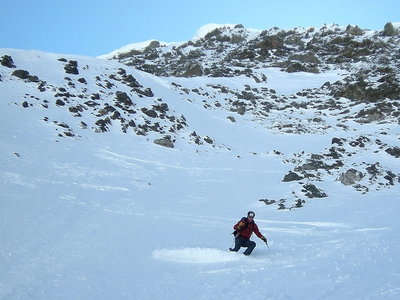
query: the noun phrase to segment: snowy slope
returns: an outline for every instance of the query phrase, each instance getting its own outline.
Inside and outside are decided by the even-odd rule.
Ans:
[[[112,61],[31,51],[1,49],[0,56],[11,55],[16,68],[0,67],[1,114],[0,139],[0,241],[0,299],[398,299],[400,292],[399,184],[398,177],[400,170],[398,159],[384,150],[399,146],[399,126],[395,122],[360,124],[350,119],[341,121],[341,110],[319,115],[325,124],[308,122],[318,111],[277,107],[264,116],[256,110],[243,115],[231,112],[227,95],[241,91],[247,87],[275,89],[279,97],[290,96],[304,89],[318,88],[327,81],[333,82],[343,77],[341,71],[310,75],[306,73],[287,74],[274,69],[263,70],[268,79],[267,83],[258,83],[248,77],[226,78],[159,78]],[[328,153],[333,138],[344,138],[345,168],[317,171],[319,177],[290,182],[281,181],[287,173],[308,160],[312,154]],[[254,236],[258,245],[250,257],[226,251],[232,244],[231,227],[250,209],[256,211],[256,222],[269,241],[271,251]],[[396,175],[393,186],[379,178],[374,184],[365,177],[359,184],[369,187],[367,194],[336,181],[341,171],[379,162],[380,168]],[[100,133],[95,124],[105,103],[112,104],[126,120],[134,120],[137,126],[124,133],[122,118],[111,119],[106,131]],[[278,210],[276,205],[267,205],[259,199],[287,199],[287,207],[298,197],[305,200],[304,207]],[[310,130],[303,134],[280,132],[275,125],[286,120],[304,125]],[[166,102],[169,109],[165,117],[154,120],[140,109]],[[302,191],[304,183],[312,183],[325,192],[328,197],[307,199]],[[134,90],[115,78],[122,67],[141,84]],[[133,112],[115,102],[117,91],[126,92],[135,104]],[[61,58],[78,61],[79,75],[66,75]],[[40,82],[23,80],[11,75],[15,69],[22,69],[39,78]],[[163,147],[152,142],[168,133],[173,136],[175,148]],[[140,124],[154,125],[157,120],[163,130],[138,134]],[[85,104],[95,92],[100,94],[97,109]],[[354,147],[349,144],[361,136],[370,137],[363,147]],[[171,132],[167,130],[179,124],[182,115],[187,122],[182,129]],[[56,96],[61,87],[74,96]],[[191,134],[195,130],[202,143],[195,143]],[[228,94],[215,92],[223,87],[230,90]],[[204,141],[205,135],[214,139],[212,145]],[[56,105],[58,98],[65,99],[65,105]],[[154,95],[142,96],[147,87]],[[82,107],[78,114],[69,107]],[[106,80],[114,85],[105,89]],[[381,140],[382,150],[374,142]],[[280,78],[292,83],[285,86]],[[38,88],[41,82],[45,88],[42,92]],[[348,105],[354,111],[361,108]],[[78,78],[85,78],[85,85]]]

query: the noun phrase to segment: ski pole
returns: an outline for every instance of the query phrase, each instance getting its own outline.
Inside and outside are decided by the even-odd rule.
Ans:
[[[271,251],[267,241],[265,241],[265,243],[271,253]]]

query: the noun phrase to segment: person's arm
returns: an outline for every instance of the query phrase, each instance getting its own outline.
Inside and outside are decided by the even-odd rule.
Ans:
[[[265,238],[260,232],[257,225],[255,223],[254,226],[255,224],[254,228],[254,232],[259,238],[265,242],[267,242],[266,236]]]

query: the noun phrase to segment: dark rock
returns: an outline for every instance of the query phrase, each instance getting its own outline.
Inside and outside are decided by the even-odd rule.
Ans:
[[[141,87],[141,86],[135,78],[135,77],[130,74],[123,77],[123,82],[129,86],[129,87],[136,88]]]
[[[90,107],[95,107],[100,105],[101,104],[94,102],[96,101],[86,101],[84,104]]]
[[[343,144],[343,139],[339,138],[333,138],[331,142],[331,144],[338,144],[340,146],[344,145]]]
[[[96,93],[95,93],[93,94],[92,94],[90,98],[93,100],[100,100],[100,94]]]
[[[144,96],[149,97],[153,97],[154,95],[151,89],[152,88],[147,88],[143,90],[138,88],[134,88],[133,90],[141,97]]]
[[[35,75],[29,75],[28,77],[28,81],[30,82],[34,82],[36,83],[40,81],[38,77]]]
[[[189,65],[186,70],[182,75],[184,77],[191,77],[202,76],[204,73],[202,68],[200,64],[196,63],[193,63]]]
[[[42,82],[37,86],[39,87],[37,87],[40,92],[45,92],[46,91],[46,87],[44,82]]]
[[[103,108],[99,109],[97,116],[100,117],[107,115],[116,111],[116,109],[112,106],[107,103],[106,103]]]
[[[56,101],[56,105],[63,106],[65,105],[65,102],[60,99],[57,99]]]
[[[111,116],[110,117],[112,120],[121,119],[122,122],[123,120],[123,118],[122,120],[121,115],[119,111],[115,110]]]
[[[105,132],[109,130],[108,127],[108,125],[111,125],[111,121],[108,117],[104,119],[100,119],[95,122],[95,124],[100,128],[98,129],[102,132]]]
[[[262,202],[263,202],[267,205],[270,205],[276,203],[276,200],[262,199],[258,200]]]
[[[161,45],[159,41],[155,40],[154,40],[150,42],[148,46],[144,49],[144,52],[149,52],[154,49],[159,48]]]
[[[68,74],[73,74],[77,75],[79,74],[78,67],[78,62],[76,61],[70,60],[64,67],[65,72]]]
[[[199,137],[195,131],[193,131],[190,135],[192,141],[194,141],[197,145],[201,145],[203,144],[201,140],[200,135]]]
[[[255,46],[256,49],[261,49],[263,52],[264,53],[269,50],[283,48],[284,44],[283,45],[283,40],[278,36],[276,35],[272,35],[274,36],[264,36],[261,42],[257,43]]]
[[[78,105],[79,106],[72,106],[67,109],[72,113],[76,113],[83,112],[83,110],[82,106]]]
[[[285,204],[283,203],[279,203],[278,206],[278,210],[282,210],[286,209]]]
[[[379,162],[376,163],[371,165],[370,164],[367,168],[366,166],[366,170],[371,176],[371,178],[376,178],[379,173],[380,175],[380,172],[378,168],[380,167]]]
[[[352,100],[357,100],[361,101],[374,102],[378,100],[383,100],[387,98],[391,99],[396,100],[400,98],[400,85],[396,82],[385,82],[376,87],[370,87],[368,83],[362,79],[360,79],[356,82],[343,84],[342,82],[337,82],[331,86],[332,91],[331,95],[335,97],[341,97],[348,98]]]
[[[361,172],[354,169],[350,169],[343,173],[342,173],[338,179],[342,184],[346,185],[350,185],[354,184],[359,181],[364,177],[362,173]]]
[[[141,111],[148,116],[152,118],[157,118],[158,116],[157,112],[153,110],[150,110],[146,108],[142,108]]]
[[[384,179],[388,180],[390,185],[394,185],[394,181],[396,177],[396,175],[390,171],[387,171],[387,175],[383,177],[385,178]]]
[[[291,55],[289,58],[289,60],[295,60],[301,63],[305,63],[318,64],[322,62],[313,54],[311,53],[308,54],[299,54]]]
[[[296,181],[304,179],[305,178],[300,176],[296,173],[291,171],[289,171],[289,173],[284,176],[283,181],[284,182]]]
[[[160,145],[164,147],[173,148],[174,148],[174,144],[171,140],[171,137],[169,136],[164,136],[166,137],[154,140],[154,143]]]
[[[163,113],[167,113],[165,112],[169,111],[169,108],[167,103],[162,103],[158,105],[153,105],[153,109],[157,111]]]
[[[1,58],[0,63],[1,65],[6,67],[9,68],[16,68],[16,66],[15,66],[11,56],[7,55],[5,55]]]
[[[315,185],[311,184],[307,184],[303,186],[304,189],[302,190],[308,198],[322,198],[327,197],[327,194],[318,189]]]
[[[204,139],[204,141],[208,143],[209,144],[213,144],[214,143],[213,139],[207,136],[205,136]]]
[[[28,79],[30,75],[28,71],[24,70],[15,70],[12,74],[12,76],[19,77],[17,78],[24,79]]]
[[[288,73],[301,72],[319,73],[319,70],[316,68],[310,68],[298,62],[294,62],[289,65],[286,70]]]
[[[398,32],[397,30],[396,30],[391,22],[389,22],[385,24],[383,34],[385,36],[394,36],[399,33]]]
[[[400,147],[395,146],[397,147],[392,147],[385,150],[387,153],[397,158],[399,158],[400,156]]]
[[[117,91],[116,94],[117,102],[124,105],[129,106],[133,106],[133,103],[130,98],[127,94],[126,92]]]
[[[346,32],[352,35],[358,36],[363,35],[365,31],[360,28],[361,27],[348,25],[346,29]]]

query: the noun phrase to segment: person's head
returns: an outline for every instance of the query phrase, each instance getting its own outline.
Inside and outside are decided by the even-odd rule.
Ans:
[[[247,218],[250,219],[254,219],[255,215],[256,214],[252,211],[249,211],[247,214]]]

